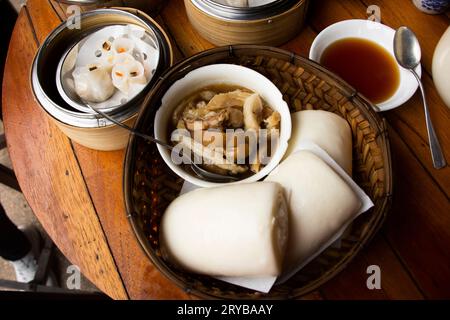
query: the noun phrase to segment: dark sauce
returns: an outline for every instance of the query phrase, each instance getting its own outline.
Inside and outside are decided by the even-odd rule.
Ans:
[[[374,42],[369,40],[358,38],[347,38],[336,41],[326,48],[321,57],[321,64],[341,77],[371,101],[376,104],[388,100],[396,91],[399,85],[400,79],[399,68],[394,58],[386,49]]]

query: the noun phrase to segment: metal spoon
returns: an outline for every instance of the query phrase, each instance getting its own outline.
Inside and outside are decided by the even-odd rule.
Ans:
[[[90,104],[85,101],[82,102],[92,110],[110,121],[115,124],[128,131],[134,135],[158,144],[163,146],[171,151],[175,150],[173,146],[165,142],[148,135],[141,133],[130,127],[118,121],[104,112],[95,107],[91,106]],[[182,156],[189,161],[192,171],[198,176],[203,179],[207,181],[220,183],[238,181],[239,179],[235,177],[210,172],[202,168],[193,161],[191,157],[186,156],[183,154]]]
[[[422,94],[423,101],[430,148],[434,168],[439,169],[446,166],[446,162],[433,126],[430,116],[423,86],[420,78],[414,69],[420,64],[421,56],[421,49],[417,38],[413,32],[407,27],[404,26],[397,29],[394,38],[394,51],[396,59],[401,66],[411,71],[419,83],[419,87]]]

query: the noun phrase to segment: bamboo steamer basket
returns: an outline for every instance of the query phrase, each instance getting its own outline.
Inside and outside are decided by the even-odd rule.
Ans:
[[[148,257],[161,272],[185,291],[204,298],[243,299],[286,299],[299,298],[315,290],[342,271],[375,234],[382,224],[389,210],[392,194],[392,175],[390,149],[386,123],[375,111],[372,104],[341,79],[314,62],[278,48],[252,45],[239,45],[216,48],[200,53],[172,67],[156,85],[144,102],[143,109],[136,122],[136,129],[143,133],[152,134],[154,129],[155,106],[160,106],[162,97],[171,85],[191,71],[202,66],[219,63],[231,63],[245,66],[261,73],[270,79],[281,91],[292,112],[311,109],[318,109],[333,112],[347,121],[351,127],[353,142],[353,179],[367,193],[374,203],[374,207],[357,218],[343,234],[340,248],[330,247],[285,283],[274,286],[270,292],[265,294],[226,283],[213,278],[185,272],[163,259],[160,251],[159,236],[159,222],[166,208],[179,194],[184,181],[170,170],[161,157],[155,144],[147,142],[132,136],[128,145],[124,166],[124,195],[128,218],[137,238]]]
[[[234,44],[254,44],[276,46],[283,44],[297,35],[303,26],[306,16],[309,0],[291,1],[286,2],[289,6],[283,11],[276,13],[270,7],[254,15],[251,11],[247,14],[227,14],[223,5],[213,12],[209,11],[208,7],[199,7],[203,0],[184,0],[188,18],[190,22],[202,37],[214,44],[220,46]],[[206,0],[207,3],[215,2],[211,0]],[[241,9],[234,10],[238,12],[242,10]]]
[[[80,111],[73,108],[61,97],[56,87],[56,80],[49,75],[56,74],[59,60],[72,47],[88,34],[95,31],[104,26],[119,24],[134,24],[142,27],[154,35],[159,47],[159,61],[152,79],[138,95],[125,104],[107,113],[118,121],[132,127],[143,100],[148,92],[162,73],[173,64],[173,54],[169,39],[161,27],[151,18],[140,10],[128,8],[117,8],[115,9],[100,9],[87,12],[81,15],[82,28],[80,30],[67,28],[64,22],[52,31],[39,49],[34,60],[31,75],[31,81],[34,94],[40,105],[63,133],[76,142],[89,148],[105,151],[119,150],[126,147],[129,134],[126,130],[97,115]]]
[[[166,2],[166,0],[56,0],[59,4],[62,10],[67,14],[72,14],[70,9],[68,13],[68,8],[72,5],[76,5],[80,7],[81,11],[85,12],[91,10],[107,7],[129,7],[137,9],[142,11],[148,14],[153,17],[157,16]]]

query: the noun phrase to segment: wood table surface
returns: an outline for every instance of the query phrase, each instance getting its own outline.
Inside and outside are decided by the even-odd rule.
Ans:
[[[49,119],[33,97],[29,79],[32,60],[39,46],[50,32],[66,17],[63,8],[52,0],[30,0],[20,13],[10,43],[3,83],[3,117],[8,146],[14,169],[26,199],[47,232],[62,252],[74,264],[79,266],[83,274],[105,293],[115,299],[196,299],[180,289],[159,273],[142,251],[126,218],[122,189],[124,151],[102,152],[88,149],[68,139]],[[432,165],[421,98],[417,92],[404,106],[382,114],[388,121],[393,160],[394,182],[393,206],[381,231],[344,271],[304,299],[411,299],[450,298],[450,169],[435,170]],[[447,160],[450,160],[450,109],[445,106],[433,86],[431,71],[433,51],[440,37],[449,25],[448,15],[426,15],[415,8],[410,0],[395,1],[385,0],[356,0],[348,1],[323,0],[311,2],[307,24],[297,37],[281,47],[306,57],[314,37],[323,29],[333,23],[350,18],[368,18],[367,7],[375,3],[381,8],[382,22],[394,28],[404,25],[410,26],[416,33],[422,46],[423,79],[433,121]],[[188,22],[182,0],[170,0],[157,18],[171,38],[178,60],[214,46],[201,38]],[[369,265],[379,265],[381,270],[381,290],[368,290],[366,286],[367,275],[366,270]]]

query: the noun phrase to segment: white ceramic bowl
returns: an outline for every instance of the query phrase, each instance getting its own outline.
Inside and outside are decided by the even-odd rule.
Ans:
[[[320,63],[321,55],[328,46],[338,40],[351,37],[356,38],[361,38],[373,41],[385,48],[392,56],[395,59],[393,48],[393,42],[395,30],[383,24],[367,20],[353,19],[339,22],[332,25],[323,30],[315,39],[310,49],[309,58]],[[379,111],[386,111],[397,107],[409,100],[418,88],[417,81],[411,72],[398,65],[400,73],[400,81],[399,86],[391,98],[381,103],[377,104]],[[419,76],[421,76],[421,66],[419,65],[416,70]]]
[[[259,172],[247,178],[234,183],[246,183],[258,181],[270,173],[276,167],[283,157],[287,149],[289,140],[291,135],[291,118],[289,108],[277,87],[268,79],[259,73],[251,69],[237,65],[225,64],[216,64],[198,68],[190,72],[183,78],[175,82],[168,90],[162,98],[162,104],[158,110],[155,117],[155,137],[167,142],[168,130],[173,112],[177,106],[184,98],[206,86],[217,84],[225,84],[241,86],[251,90],[259,94],[274,110],[279,112],[281,116],[279,144],[269,163]],[[166,163],[174,172],[187,181],[195,185],[202,187],[209,187],[222,185],[222,183],[217,183],[205,181],[199,178],[195,174],[185,171],[181,166],[175,165],[171,158],[171,152],[158,144],[158,149],[162,157]]]

